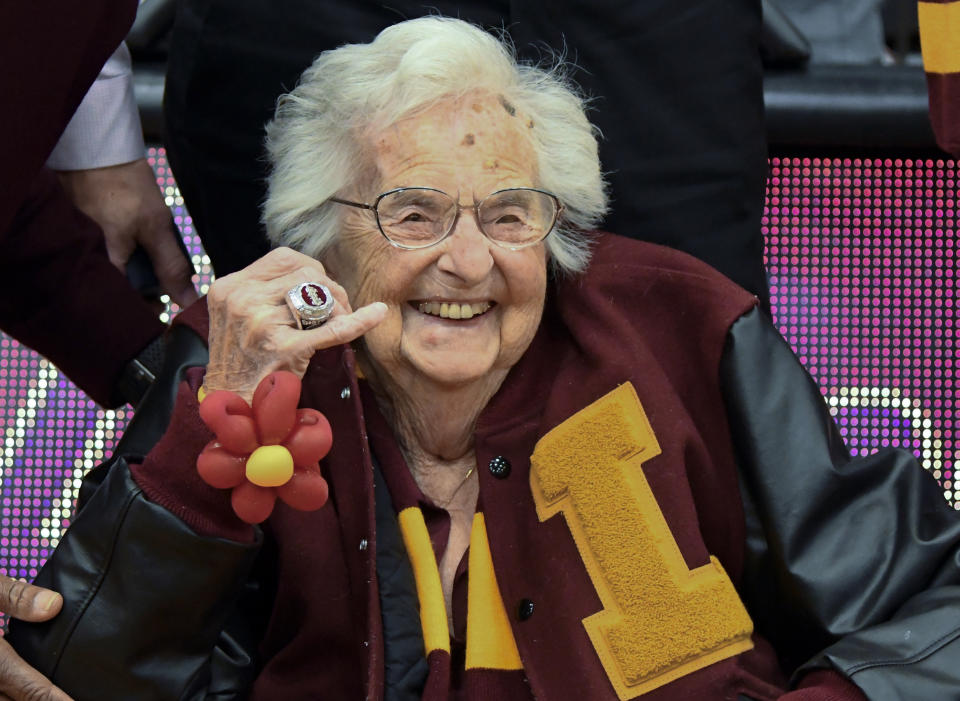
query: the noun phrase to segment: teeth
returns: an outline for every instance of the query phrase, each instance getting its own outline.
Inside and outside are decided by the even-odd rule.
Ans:
[[[459,320],[460,319],[468,319],[486,312],[492,306],[486,302],[470,304],[461,304],[453,302],[424,302],[419,304],[418,308],[420,312],[444,318]]]

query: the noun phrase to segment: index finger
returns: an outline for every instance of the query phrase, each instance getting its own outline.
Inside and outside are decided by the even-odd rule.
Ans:
[[[309,343],[314,349],[319,350],[343,344],[349,343],[363,335],[383,321],[387,313],[387,305],[381,302],[375,302],[364,306],[350,313],[345,313],[334,316],[319,328],[298,332],[304,334],[304,343]]]
[[[36,622],[48,620],[59,613],[63,602],[62,597],[56,592],[33,585],[23,581],[0,575],[0,610],[14,618],[26,621]]]

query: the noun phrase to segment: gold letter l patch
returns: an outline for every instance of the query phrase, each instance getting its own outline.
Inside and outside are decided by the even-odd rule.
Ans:
[[[582,410],[540,438],[531,460],[530,481],[539,519],[543,521],[562,511],[603,608],[582,621],[618,697],[625,701],[714,663],[751,648],[752,621],[717,558],[692,570],[688,568],[640,466],[661,450],[632,384],[626,383]]]

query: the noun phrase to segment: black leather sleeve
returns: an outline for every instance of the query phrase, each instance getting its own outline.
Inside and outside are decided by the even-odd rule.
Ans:
[[[891,449],[863,458],[850,458],[818,388],[764,314],[754,309],[734,323],[722,361],[721,378],[739,465],[748,532],[747,555],[741,590],[758,630],[774,643],[788,671],[798,667],[795,677],[814,667],[834,667],[847,676],[874,701],[901,701],[905,699],[960,699],[960,515],[947,504],[940,487],[909,453]]]
[[[257,579],[249,577],[263,538],[259,530],[254,544],[242,544],[198,535],[165,509],[147,500],[131,477],[125,457],[146,454],[167,428],[178,384],[186,367],[206,363],[206,350],[202,341],[186,327],[174,327],[164,371],[147,396],[117,449],[117,456],[87,476],[82,493],[84,502],[63,539],[36,579],[38,584],[63,593],[64,609],[53,620],[39,624],[12,621],[7,637],[21,656],[77,700],[243,699],[255,668],[249,625],[258,612],[249,610],[237,600],[249,600]]]
[[[198,536],[165,509],[147,500],[132,480],[124,460],[118,459],[83,511],[79,514],[47,565],[43,584],[63,593],[64,608],[53,621],[40,624],[12,623],[10,633],[13,646],[25,659],[78,701],[110,699],[207,699],[214,659],[235,654],[228,646],[217,651],[220,634],[243,588],[259,544],[248,545]]]

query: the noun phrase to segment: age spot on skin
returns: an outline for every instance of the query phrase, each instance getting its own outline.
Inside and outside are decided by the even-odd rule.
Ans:
[[[508,114],[512,117],[516,117],[516,110],[514,106],[504,97],[502,95],[498,95],[498,99],[500,103]]]
[[[496,170],[499,166],[499,161],[492,159],[486,159],[483,164],[483,168],[489,170]]]
[[[474,134],[470,133],[467,133],[461,142],[461,145],[466,146],[473,146],[475,142]]]

